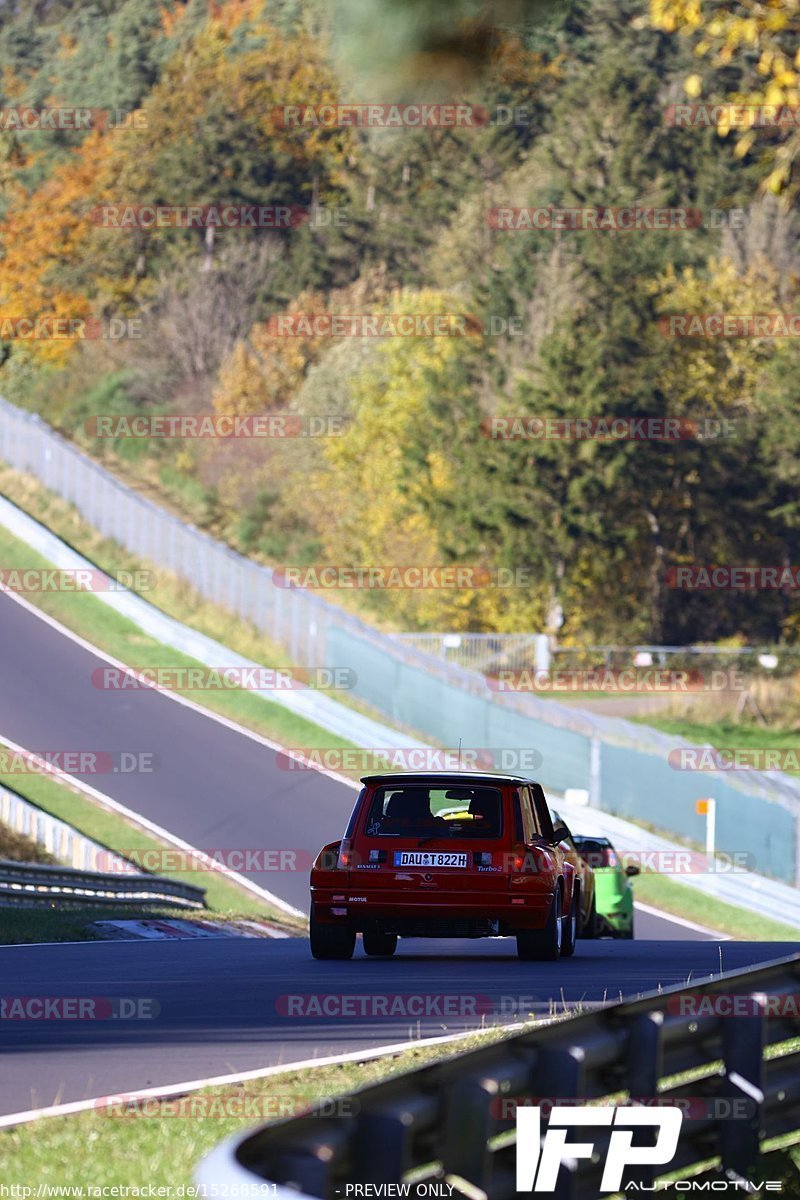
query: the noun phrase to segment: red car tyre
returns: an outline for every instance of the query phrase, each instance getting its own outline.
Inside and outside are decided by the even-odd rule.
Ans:
[[[517,943],[518,957],[525,961],[556,961],[561,954],[563,924],[562,915],[561,890],[557,888],[554,896],[546,926],[543,930],[525,930],[517,934]]]
[[[378,930],[365,930],[362,937],[364,950],[367,955],[373,957],[391,957],[395,952],[398,940],[397,935],[388,934]]]
[[[320,960],[347,960],[352,958],[355,946],[356,935],[354,931],[346,927],[322,924],[317,921],[312,907],[310,919],[310,947],[313,958]]]
[[[577,938],[579,934],[580,918],[580,887],[576,885],[568,914],[562,918],[562,924],[561,957],[571,957],[575,951]]]

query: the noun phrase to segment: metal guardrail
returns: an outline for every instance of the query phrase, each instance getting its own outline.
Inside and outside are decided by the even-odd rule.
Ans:
[[[129,904],[152,903],[192,909],[205,908],[205,889],[159,876],[109,874],[76,870],[59,866],[20,863],[0,859],[0,907],[25,907],[56,904],[60,906],[95,904]]]
[[[346,1117],[310,1114],[277,1123],[220,1147],[199,1167],[198,1180],[205,1184],[259,1179],[277,1185],[276,1196],[342,1198],[347,1184],[449,1183],[455,1196],[487,1196],[492,1200],[516,1196],[515,1100],[530,1104],[545,1101],[656,1102],[683,1106],[685,1115],[675,1158],[667,1166],[629,1168],[624,1178],[648,1189],[663,1175],[707,1173],[716,1160],[730,1177],[746,1180],[766,1174],[759,1160],[764,1140],[789,1135],[800,1142],[800,1020],[797,1015],[800,954],[759,969],[727,973],[704,985],[672,989],[634,1001],[615,1004],[556,1024],[523,1032],[492,1046],[468,1052],[359,1091],[350,1098]],[[555,1194],[556,1200],[597,1200],[609,1134],[592,1128],[597,1154],[562,1165]],[[752,1016],[700,1015],[703,1001],[680,1002],[686,996],[707,998],[737,996]],[[726,1119],[720,1109],[744,1114]]]

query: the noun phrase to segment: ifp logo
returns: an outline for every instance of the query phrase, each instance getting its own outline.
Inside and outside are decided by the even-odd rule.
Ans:
[[[551,1194],[555,1191],[560,1167],[566,1160],[591,1159],[594,1153],[594,1140],[567,1141],[571,1127],[612,1127],[600,1187],[601,1193],[621,1192],[623,1175],[628,1167],[647,1165],[667,1165],[672,1161],[677,1149],[683,1114],[679,1107],[653,1108],[622,1106],[554,1106],[550,1112],[547,1131],[542,1137],[541,1109],[537,1107],[520,1107],[517,1111],[517,1190]],[[635,1130],[649,1128],[657,1130],[654,1144],[633,1145]]]

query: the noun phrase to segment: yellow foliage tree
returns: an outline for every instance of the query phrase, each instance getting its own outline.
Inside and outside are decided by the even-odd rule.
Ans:
[[[301,103],[313,94],[320,102],[335,100],[337,89],[320,40],[303,33],[285,35],[259,17],[264,5],[254,0],[239,0],[234,4],[215,4],[207,21],[173,56],[138,114],[146,128],[93,132],[30,194],[12,179],[5,188],[13,200],[0,226],[1,271],[0,302],[7,315],[77,317],[100,315],[103,308],[119,313],[152,290],[147,275],[147,255],[165,243],[198,249],[197,233],[187,230],[101,229],[92,221],[92,210],[103,203],[173,205],[286,201],[287,196],[307,202],[321,199],[352,139],[352,131],[285,128],[280,116],[283,105]],[[66,357],[75,344],[62,341],[32,345],[33,353],[57,361]],[[264,167],[268,155],[275,161],[271,172]],[[247,237],[247,231],[233,230],[228,236]]]
[[[326,341],[320,337],[299,337],[277,336],[267,321],[253,327],[248,343],[239,342],[220,369],[219,380],[213,399],[215,412],[242,415],[272,409],[287,408],[303,382],[308,366],[318,358]],[[311,293],[300,293],[287,309],[287,314],[318,315],[325,311],[324,299]]]
[[[664,358],[653,359],[662,363],[656,383],[663,395],[669,397],[670,415],[692,417],[698,414],[746,414],[759,408],[759,385],[767,360],[786,349],[786,344],[746,336],[728,337],[722,336],[682,337],[667,339],[671,352]],[[712,259],[703,273],[689,267],[678,274],[672,267],[653,283],[652,290],[658,296],[657,307],[663,318],[673,314],[748,316],[773,313],[779,310],[777,272],[765,262],[752,267],[745,275],[739,275],[729,259]],[[662,335],[670,333],[667,322],[662,328]]]
[[[749,86],[726,97],[732,104],[747,106],[773,106],[777,117],[780,109],[797,110],[800,102],[800,0],[741,0],[732,6],[705,3],[701,0],[650,0],[650,19],[653,25],[668,32],[679,32],[694,38],[696,56],[706,60],[716,70],[734,63],[744,71]],[[760,138],[765,150],[765,188],[776,194],[787,192],[793,200],[800,186],[797,167],[800,156],[800,131],[792,118],[782,125],[763,120],[758,128],[749,118],[731,120],[730,109],[719,113],[717,128],[720,135],[727,136],[732,128],[739,127],[736,152],[743,157]],[[686,93],[693,98],[700,96],[704,87],[700,73],[694,73],[685,80]]]
[[[315,520],[326,562],[347,565],[390,567],[440,566],[446,563],[431,513],[437,498],[452,492],[454,464],[447,455],[447,430],[438,412],[446,396],[451,421],[458,410],[457,390],[468,386],[468,368],[481,342],[478,337],[386,337],[379,342],[353,378],[351,386],[351,420],[342,436],[326,439],[315,476],[291,481],[292,500],[309,520]],[[471,627],[485,598],[482,588],[402,590],[370,594],[370,607],[394,623],[460,629]],[[460,313],[459,301],[444,293],[429,289],[396,293],[384,308],[394,314],[442,315]]]
[[[109,155],[109,139],[99,132],[89,135],[75,158],[58,168],[30,197],[16,184],[14,201],[0,227],[1,260],[0,265],[0,309],[4,316],[32,318],[51,316],[62,318],[86,318],[92,313],[92,297],[65,284],[71,265],[79,257],[92,230],[88,215],[98,194],[97,183]],[[58,362],[66,358],[76,343],[65,340],[26,342],[28,352],[47,361]]]

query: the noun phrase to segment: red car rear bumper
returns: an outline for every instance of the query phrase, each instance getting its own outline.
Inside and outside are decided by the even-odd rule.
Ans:
[[[417,927],[429,922],[434,935],[439,927],[449,922],[478,926],[497,925],[499,933],[544,928],[552,902],[552,894],[538,891],[521,894],[510,891],[501,893],[466,894],[462,892],[416,892],[384,888],[376,890],[320,887],[312,889],[312,902],[316,919],[322,923],[340,924],[361,931],[377,922],[401,928],[405,925]]]

